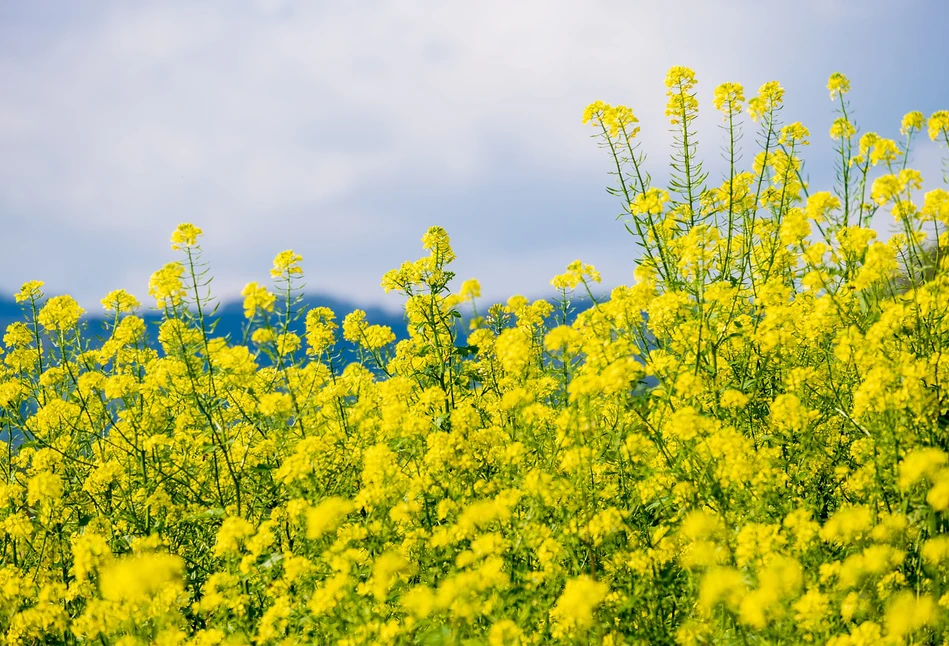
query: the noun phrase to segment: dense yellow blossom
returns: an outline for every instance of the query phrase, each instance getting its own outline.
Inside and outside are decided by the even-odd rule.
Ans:
[[[180,262],[170,262],[150,277],[148,294],[155,297],[158,307],[176,306],[180,303],[185,294],[182,278],[184,274],[184,268]]]
[[[197,238],[203,235],[203,231],[198,227],[190,223],[182,223],[176,229],[171,236],[172,248],[177,250],[197,245]]]
[[[904,115],[903,120],[902,118],[900,133],[907,136],[911,131],[918,131],[922,129],[926,123],[926,120],[922,112],[918,111],[913,111]]]
[[[570,636],[583,633],[593,625],[595,608],[605,599],[609,588],[606,584],[592,580],[590,577],[584,575],[577,578],[569,580],[551,612],[551,619],[555,626],[553,633],[555,637]]]
[[[941,110],[933,113],[928,120],[928,134],[930,138],[935,141],[941,138],[944,140],[949,134],[949,110]]]
[[[630,107],[594,102],[582,114],[611,155],[626,225],[643,252],[631,273],[635,283],[602,293],[597,269],[578,260],[553,279],[551,300],[515,296],[479,311],[480,283],[454,281],[452,240],[441,226],[423,232],[421,256],[386,273],[381,284],[405,300],[405,329],[373,325],[365,311],[334,312],[301,299],[303,259],[291,250],[276,255],[269,282],[244,288],[245,330],[229,337],[216,334],[198,226],[183,223],[171,237],[177,260],[156,271],[148,284],[162,319],[136,316],[136,298],[120,289],[102,299],[108,321],[92,330],[70,296],[45,297],[40,280],[26,283],[15,296],[24,316],[4,329],[0,373],[0,550],[0,625],[5,643],[216,644],[576,643],[799,644],[941,643],[949,639],[949,530],[949,460],[945,439],[949,409],[949,234],[949,191],[934,186],[921,199],[922,175],[908,166],[911,137],[925,126],[944,144],[949,113],[908,113],[898,125],[905,139],[858,133],[844,96],[850,81],[835,73],[827,85],[837,104],[838,185],[807,186],[801,154],[811,135],[803,124],[781,122],[784,89],[769,81],[746,103],[757,137],[742,137],[743,88],[731,82],[718,86],[711,103],[725,115],[726,177],[709,182],[697,155],[697,74],[680,66],[667,75],[668,115],[675,125],[672,180],[654,187],[635,140],[640,124]],[[884,243],[869,224],[878,208],[890,209],[900,230]]]
[[[243,306],[246,318],[252,318],[258,310],[269,312],[273,311],[276,298],[266,287],[254,282],[250,282],[244,287],[241,294],[244,298]]]
[[[751,119],[757,122],[767,115],[773,114],[783,103],[784,90],[777,81],[769,81],[761,86],[757,95],[748,101],[748,112]]]
[[[73,328],[85,312],[72,297],[65,295],[50,298],[38,314],[37,321],[48,331],[63,331]]]
[[[850,91],[850,82],[848,78],[839,72],[834,72],[829,78],[827,88],[830,92],[830,96],[831,100],[834,100]]]
[[[830,137],[835,140],[844,139],[848,139],[856,134],[856,130],[851,122],[845,117],[838,117],[833,123],[830,129]]]
[[[673,125],[682,124],[684,120],[688,120],[698,110],[698,102],[693,91],[696,81],[695,72],[689,68],[681,66],[677,66],[670,69],[666,77],[665,84],[668,89],[667,93],[668,101],[666,111],[666,115]]]
[[[42,297],[42,293],[41,289],[44,285],[44,281],[33,280],[24,283],[19,291],[14,296],[14,298],[17,303],[21,303],[32,300],[38,299]]]
[[[726,118],[733,116],[739,112],[741,108],[741,103],[745,100],[743,87],[737,83],[725,83],[716,87],[713,100],[713,104],[716,109],[723,112]]]
[[[101,300],[101,304],[106,311],[120,314],[134,311],[141,305],[136,297],[124,290],[121,289],[112,291]]]
[[[302,275],[303,271],[299,264],[303,261],[302,257],[291,250],[285,250],[275,256],[270,274],[274,278],[288,277]]]

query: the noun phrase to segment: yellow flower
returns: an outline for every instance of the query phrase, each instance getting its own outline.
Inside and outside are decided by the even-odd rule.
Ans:
[[[840,208],[841,204],[840,199],[828,192],[817,192],[812,194],[808,197],[805,212],[810,219],[818,223],[822,223],[826,221],[830,212]]]
[[[667,95],[668,100],[665,116],[670,117],[670,121],[673,125],[681,124],[683,118],[687,119],[698,110],[698,102],[693,91],[696,81],[694,71],[686,67],[674,66],[668,72],[664,83],[668,89]]]
[[[799,122],[795,122],[782,128],[779,138],[779,143],[786,145],[808,145],[809,130],[804,125]]]
[[[874,229],[852,226],[843,228],[837,233],[837,237],[840,248],[844,253],[854,256],[861,256],[866,249],[870,241],[877,237],[877,233]]]
[[[830,129],[830,136],[833,140],[848,139],[856,133],[856,130],[851,122],[845,117],[837,117],[834,121]]]
[[[258,309],[268,312],[273,312],[276,296],[268,291],[267,288],[255,282],[251,282],[244,287],[241,294],[244,298],[243,304],[245,317],[252,318]]]
[[[17,321],[10,324],[7,328],[4,335],[3,340],[7,347],[28,346],[34,341],[34,334],[25,323]]]
[[[25,539],[30,537],[33,531],[33,526],[29,517],[23,511],[19,511],[8,516],[3,522],[2,528],[11,538],[18,539]]]
[[[201,229],[189,223],[181,223],[173,233],[171,239],[173,249],[177,250],[195,246],[197,243],[197,238],[204,233]]]
[[[830,92],[830,96],[831,100],[835,100],[839,96],[845,94],[850,91],[850,83],[848,78],[839,72],[834,72],[829,78],[827,87]]]
[[[313,540],[318,539],[326,534],[335,530],[339,524],[354,508],[353,502],[340,497],[328,497],[307,512],[307,537]]]
[[[122,289],[118,289],[110,292],[100,301],[105,311],[119,314],[133,311],[139,307],[140,303],[133,295]]]
[[[107,491],[111,486],[115,482],[124,475],[124,470],[122,466],[118,461],[113,459],[102,463],[94,470],[87,477],[83,485],[83,491],[94,494],[101,494]]]
[[[343,338],[352,342],[359,342],[363,333],[368,326],[365,319],[366,315],[365,311],[357,309],[344,317],[343,326]]]
[[[900,170],[898,175],[898,179],[901,190],[906,191],[918,190],[922,188],[923,179],[921,173],[915,169],[908,168]]]
[[[64,490],[64,484],[61,477],[49,471],[41,471],[28,480],[27,491],[27,499],[31,504],[44,503],[58,500],[63,496]]]
[[[667,73],[665,80],[666,87],[670,89],[681,87],[692,87],[695,83],[695,75],[694,71],[687,67],[681,66],[673,66]]]
[[[384,289],[386,293],[396,289],[402,291],[410,290],[421,282],[425,274],[428,270],[429,258],[423,258],[413,262],[403,262],[399,269],[387,271],[382,278],[381,285]]]
[[[576,635],[584,632],[593,625],[595,608],[606,598],[610,586],[602,582],[598,582],[585,574],[578,577],[568,580],[562,593],[550,613],[550,618],[554,625],[554,637]]]
[[[582,123],[585,124],[590,123],[595,126],[597,125],[597,121],[602,119],[603,115],[610,107],[607,103],[600,101],[594,101],[585,108],[582,117]]]
[[[464,299],[473,299],[481,297],[481,290],[480,283],[475,279],[470,279],[465,281],[464,281],[459,291],[459,295]]]
[[[43,281],[32,280],[23,284],[19,292],[16,293],[14,297],[17,303],[21,303],[27,301],[33,301],[41,299],[43,295],[40,289],[45,285]]]
[[[714,107],[718,110],[722,111],[726,118],[734,115],[741,111],[741,103],[745,100],[743,88],[739,83],[723,83],[715,88],[713,102]]]
[[[177,555],[157,553],[145,553],[126,557],[103,569],[99,576],[99,588],[103,598],[109,600],[146,601],[158,594],[170,591],[176,596],[184,592],[183,574],[184,570],[184,560]]]
[[[794,612],[794,619],[807,631],[816,631],[819,627],[821,623],[830,613],[830,598],[818,590],[814,589],[807,592],[791,605]]]
[[[937,566],[942,564],[949,560],[949,536],[941,535],[925,541],[920,549],[920,553],[924,561],[930,565]]]
[[[419,620],[428,617],[435,608],[436,602],[436,596],[435,592],[425,585],[418,585],[409,590],[402,595],[400,599],[400,603],[414,618]]]
[[[648,188],[645,193],[641,193],[629,204],[630,212],[634,215],[658,215],[662,213],[665,203],[669,201],[670,197],[668,192],[664,190],[655,188]]]
[[[739,571],[728,567],[713,567],[702,577],[699,590],[698,607],[708,614],[719,604],[723,604],[732,611],[737,611],[744,597],[747,593],[748,587],[744,577]]]
[[[335,331],[338,326],[335,322],[336,315],[329,308],[323,307],[316,307],[307,312],[306,321],[306,330],[308,347],[307,354],[318,356],[335,343]]]
[[[291,250],[286,250],[281,252],[274,258],[273,267],[270,272],[273,278],[289,277],[303,274],[303,270],[299,265],[303,259],[301,255],[295,253]]]
[[[390,591],[400,578],[407,579],[412,569],[408,560],[400,552],[390,550],[378,556],[372,564],[372,576],[366,584],[364,591],[370,593],[377,602],[384,602],[389,595]]]
[[[923,206],[920,210],[920,215],[924,221],[936,221],[949,226],[949,192],[941,188],[937,188],[926,193],[924,197],[924,202]]]
[[[185,296],[184,286],[182,280],[184,268],[179,262],[170,262],[150,277],[148,294],[156,298],[158,308],[178,305]]]
[[[928,133],[930,138],[934,141],[941,136],[945,138],[949,135],[949,111],[943,110],[932,113],[928,122]]]
[[[862,290],[878,282],[894,277],[899,274],[899,268],[896,258],[896,251],[889,245],[880,242],[876,242],[868,247],[863,266],[859,270],[857,275],[851,283],[854,289]]]
[[[705,540],[715,538],[720,538],[724,536],[724,526],[721,518],[716,514],[706,510],[694,510],[689,512],[683,520],[679,530],[680,534],[691,541]]]
[[[276,341],[276,335],[272,329],[264,328],[258,328],[252,333],[251,338],[252,342],[259,346],[260,346]]]
[[[871,188],[871,199],[879,205],[882,205],[899,197],[901,189],[898,176],[892,174],[888,174],[875,179]]]
[[[758,95],[750,100],[748,104],[748,111],[750,118],[757,123],[764,116],[771,113],[775,110],[780,107],[783,102],[784,90],[777,81],[769,81],[762,85],[759,89]]]
[[[949,509],[949,469],[944,469],[935,473],[933,477],[933,486],[929,489],[926,499],[929,504],[937,511],[944,511]]]
[[[631,109],[625,106],[614,106],[606,108],[601,117],[603,125],[605,125],[611,137],[616,137],[621,130],[630,139],[635,138],[640,130],[638,127],[631,128],[627,127],[638,122],[638,118],[633,113]]]
[[[50,298],[38,314],[37,320],[47,331],[65,331],[74,328],[81,317],[85,312],[71,296],[64,295]]]
[[[492,625],[488,635],[488,642],[489,646],[517,646],[521,643],[521,639],[523,632],[513,620],[505,619],[496,622]]]
[[[362,310],[357,309],[346,316],[343,322],[343,333],[344,339],[358,344],[371,351],[377,350],[393,342],[396,338],[394,333],[388,326],[376,325],[370,325],[365,321],[366,313]]]
[[[720,401],[720,406],[727,409],[743,409],[749,400],[748,396],[738,390],[732,389],[728,389],[721,394]]]
[[[241,542],[246,538],[255,533],[255,528],[250,522],[243,518],[231,516],[225,519],[219,529],[217,534],[217,538],[213,550],[214,556],[222,556],[239,553]]]
[[[873,513],[867,506],[846,506],[839,509],[834,515],[829,518],[820,531],[821,538],[825,541],[843,545],[852,543],[866,535],[873,527]]]
[[[566,273],[554,277],[551,281],[551,285],[559,290],[569,290],[574,289],[587,278],[589,278],[597,283],[601,282],[601,277],[598,271],[591,265],[582,263],[579,259],[568,265]]]
[[[879,140],[881,139],[877,133],[873,132],[867,132],[860,137],[858,145],[860,163],[865,162],[869,153]]]
[[[430,251],[434,260],[442,265],[446,265],[452,262],[456,256],[450,245],[450,239],[446,231],[440,227],[434,226],[429,228],[422,238],[423,248]]]
[[[807,425],[809,417],[809,412],[800,401],[798,397],[792,394],[781,394],[776,397],[771,406],[771,422],[775,427],[788,430],[801,430]]]
[[[276,337],[276,351],[279,356],[284,356],[292,354],[300,348],[301,344],[301,340],[299,336],[291,332],[289,333],[281,334]]]
[[[94,571],[112,555],[108,542],[102,535],[88,532],[72,538],[73,572],[78,582],[82,582],[87,580],[90,574]]]
[[[922,112],[916,111],[905,114],[901,122],[901,134],[905,136],[914,130],[920,130],[924,127],[926,120]]]
[[[888,164],[894,162],[900,154],[900,150],[895,142],[889,139],[882,138],[878,138],[875,143],[872,151],[869,156],[870,163],[874,166],[882,162]]]
[[[582,338],[579,332],[570,326],[561,325],[549,331],[544,338],[544,346],[549,352],[564,350],[569,353],[574,353],[578,351],[581,344]]]
[[[905,637],[935,622],[938,618],[938,609],[934,600],[928,595],[923,594],[918,596],[910,592],[901,592],[888,604],[885,615],[885,624],[887,631],[887,636],[895,640],[901,640]]]

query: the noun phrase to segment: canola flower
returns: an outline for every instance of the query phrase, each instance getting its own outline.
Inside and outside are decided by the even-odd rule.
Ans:
[[[105,340],[92,340],[78,304],[68,296],[45,297],[42,281],[29,281],[15,296],[25,316],[5,329],[0,364],[0,430],[8,443],[0,457],[0,641],[6,644],[493,644],[911,644],[949,641],[949,192],[939,187],[922,194],[923,177],[909,165],[914,137],[926,135],[949,147],[949,112],[906,114],[897,141],[860,131],[848,112],[849,80],[835,73],[827,85],[840,113],[831,132],[840,160],[836,185],[817,192],[804,182],[802,151],[812,136],[803,123],[781,123],[784,89],[773,81],[747,100],[741,84],[719,84],[711,102],[725,119],[727,172],[713,181],[697,157],[698,78],[691,69],[676,66],[666,78],[669,120],[674,129],[673,178],[667,187],[653,186],[636,138],[641,126],[630,108],[595,101],[581,115],[611,156],[628,228],[643,251],[631,284],[596,297],[597,269],[577,259],[550,282],[560,295],[552,302],[514,296],[461,324],[463,308],[476,307],[482,288],[473,278],[453,292],[451,237],[437,226],[423,234],[423,256],[385,274],[381,287],[406,296],[406,339],[357,310],[345,316],[300,304],[305,259],[290,249],[275,256],[270,285],[251,283],[242,292],[247,329],[241,340],[214,335],[198,226],[185,223],[171,235],[174,259],[153,275],[147,288],[163,316],[153,348],[135,296],[117,289],[101,300],[110,317]],[[898,233],[884,243],[867,223],[880,208],[891,213]],[[755,128],[761,149],[743,157],[741,129]],[[577,288],[595,304],[572,317]],[[345,365],[339,340],[357,345],[357,360]]]

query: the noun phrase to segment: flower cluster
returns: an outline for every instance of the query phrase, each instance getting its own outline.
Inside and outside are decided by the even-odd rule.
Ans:
[[[906,165],[915,133],[949,145],[947,113],[906,115],[899,146],[874,135],[854,142],[856,127],[844,113],[834,131],[842,164],[833,191],[809,192],[799,152],[810,136],[803,124],[780,124],[783,89],[770,81],[746,105],[740,84],[721,84],[712,102],[725,115],[729,169],[722,181],[711,186],[696,157],[697,76],[679,66],[665,80],[676,143],[670,187],[654,188],[633,142],[639,123],[629,109],[595,102],[583,114],[614,158],[629,230],[644,250],[634,282],[599,298],[597,269],[578,260],[552,281],[560,296],[552,302],[516,296],[466,320],[461,311],[481,296],[477,280],[452,293],[454,252],[447,231],[433,226],[421,239],[425,255],[385,274],[382,287],[405,297],[405,337],[355,311],[346,316],[302,305],[303,257],[288,249],[274,258],[271,287],[253,282],[243,290],[246,329],[242,339],[215,336],[198,227],[184,223],[171,237],[179,258],[155,273],[148,288],[162,314],[154,345],[136,299],[120,289],[101,301],[110,316],[103,341],[93,338],[74,299],[45,296],[35,280],[15,294],[25,317],[6,329],[0,359],[0,431],[8,446],[0,458],[0,623],[4,643],[190,644],[623,643],[733,644],[742,643],[937,643],[949,638],[949,241],[949,196],[940,188],[919,197],[922,178]],[[900,232],[884,243],[866,223],[877,209],[890,209]],[[762,149],[739,167],[745,113],[758,130]],[[850,81],[835,73],[828,87],[844,112]],[[571,294],[582,285],[590,306],[580,312]],[[356,362],[339,351],[341,339],[355,344]]]

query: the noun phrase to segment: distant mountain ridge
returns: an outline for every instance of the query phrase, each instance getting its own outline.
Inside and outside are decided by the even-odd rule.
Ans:
[[[365,310],[367,323],[390,326],[399,341],[408,337],[407,325],[402,312],[394,313],[378,306],[366,305],[324,294],[316,294],[312,296],[304,296],[299,306],[304,311],[317,307],[326,307],[335,313],[339,324],[346,315],[357,309]],[[242,300],[232,300],[220,304],[213,318],[216,322],[213,337],[228,337],[232,343],[240,343],[246,323]],[[0,297],[0,338],[10,323],[27,320],[21,305],[11,298]],[[149,341],[157,342],[157,323],[163,315],[158,311],[141,308],[138,315],[145,319]],[[87,312],[82,319],[93,336],[98,334],[97,330],[103,330],[107,318],[104,312]],[[587,299],[578,297],[573,302],[573,310],[569,318],[570,322],[580,312],[590,307]],[[291,329],[300,335],[304,332],[303,320],[297,320]],[[341,348],[345,353],[353,350],[348,343],[340,339]],[[478,309],[481,314],[486,313],[490,303],[480,305]],[[464,312],[463,319],[467,320],[471,314]]]
[[[407,337],[405,321],[401,313],[394,313],[378,306],[367,306],[324,294],[317,294],[303,299],[299,307],[305,310],[315,307],[327,307],[335,313],[340,323],[345,316],[356,309],[361,309],[366,312],[368,323],[390,326],[399,339]],[[213,318],[217,321],[213,336],[228,336],[232,342],[240,342],[246,322],[242,300],[222,302]],[[0,335],[13,322],[26,320],[26,316],[20,304],[16,303],[14,299],[0,297]],[[160,321],[162,317],[161,312],[143,308],[137,313],[147,322],[150,339],[157,335],[157,326],[149,323]],[[93,333],[108,320],[104,312],[87,312],[82,319]],[[302,332],[302,322],[298,322],[298,327],[297,332]]]

